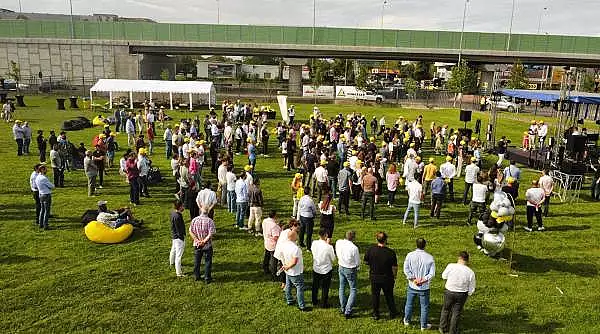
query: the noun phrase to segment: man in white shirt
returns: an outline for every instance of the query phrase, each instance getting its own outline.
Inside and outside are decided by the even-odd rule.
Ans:
[[[173,143],[172,142],[173,136],[170,125],[167,125],[163,135],[163,140],[165,141],[166,153],[166,158],[171,160]]]
[[[537,132],[539,143],[539,147],[540,149],[544,149],[545,139],[547,135],[548,131],[548,126],[543,122],[545,121],[541,120],[538,123],[538,127]]]
[[[463,308],[468,296],[472,295],[475,290],[476,281],[474,272],[468,267],[469,255],[466,251],[461,251],[457,263],[449,263],[442,274],[442,279],[446,280],[444,295],[444,300],[440,317],[440,323],[439,327],[440,333],[458,333],[458,324]]]
[[[533,120],[532,119],[531,124],[528,130],[529,149],[531,150],[535,150],[536,146],[535,138],[536,138],[537,133],[538,129],[537,124],[535,120]]]
[[[549,206],[550,202],[550,198],[553,192],[553,188],[554,184],[553,178],[549,175],[549,170],[547,169],[542,170],[542,175],[539,180],[539,186],[544,190],[545,194],[545,199],[543,205],[543,216],[548,217]]]
[[[312,302],[313,306],[319,305],[318,292],[320,288],[322,292],[320,307],[325,308],[329,307],[328,299],[329,295],[329,289],[331,284],[333,264],[335,257],[333,246],[327,243],[328,231],[325,227],[319,230],[319,235],[320,239],[312,243],[311,250],[313,258],[313,272],[312,295]]]
[[[470,211],[468,220],[467,224],[470,225],[473,217],[478,218],[480,214],[486,211],[486,197],[488,189],[487,185],[482,184],[483,179],[478,176],[477,179],[477,183],[473,184],[472,198],[470,206]]]
[[[357,293],[357,273],[360,263],[360,257],[358,247],[353,242],[355,238],[355,231],[348,231],[346,234],[345,239],[336,241],[335,250],[338,257],[339,288],[340,310],[344,315],[347,320],[352,317],[352,309],[356,299]],[[346,285],[348,285],[351,293],[346,298],[345,291]]]
[[[236,176],[233,172],[233,166],[228,166],[226,176],[226,181],[227,187],[226,185],[227,193],[227,204],[228,210],[231,214],[232,213],[236,212],[236,195],[235,190]]]
[[[467,205],[468,201],[468,197],[469,191],[473,186],[473,184],[477,181],[477,177],[479,173],[480,169],[476,164],[477,158],[471,156],[471,163],[465,167],[465,187],[463,197],[463,205]]]
[[[282,230],[277,222],[276,218],[277,216],[276,211],[272,210],[269,214],[268,218],[264,219],[262,223],[262,227],[265,251],[263,261],[263,270],[265,274],[271,276],[272,280],[276,282],[277,264],[277,260],[274,256],[275,249],[280,235]]]
[[[415,297],[419,297],[420,307],[421,307],[420,316],[420,321],[421,329],[424,330],[431,328],[431,324],[428,323],[428,319],[430,295],[430,283],[435,275],[435,263],[433,257],[424,250],[426,245],[426,240],[419,237],[416,241],[416,250],[407,254],[403,266],[405,275],[408,281],[407,294],[407,298],[405,306],[405,314],[403,322],[407,327],[410,323],[413,310],[413,301]]]
[[[406,179],[406,182],[410,182],[415,180],[415,174],[419,165],[414,161],[415,155],[411,154],[408,154],[407,157],[408,157],[404,165],[403,177]]]
[[[221,163],[218,168],[217,173],[217,177],[219,185],[220,194],[221,198],[220,197],[220,202],[222,206],[225,206],[227,202],[227,168],[228,160],[226,159],[222,159]]]
[[[296,296],[298,307],[302,312],[307,310],[304,303],[304,288],[303,269],[304,271],[302,252],[300,248],[296,245],[297,235],[296,231],[291,231],[288,235],[289,240],[282,245],[282,257],[283,269],[286,275],[285,294],[286,301],[288,305],[293,305],[294,300],[291,291],[293,285],[296,289]]]
[[[406,187],[408,192],[408,205],[403,218],[403,224],[405,224],[411,209],[414,211],[414,228],[417,228],[418,224],[419,212],[420,203],[423,198],[423,194],[422,185],[416,180],[412,180],[414,181],[409,182]]]
[[[209,218],[214,219],[214,207],[217,203],[216,193],[211,189],[211,185],[210,181],[205,181],[204,187],[198,194],[196,198],[196,203],[201,212],[206,213]]]
[[[326,168],[327,162],[326,160],[322,160],[320,161],[320,165],[319,167],[315,169],[314,176],[317,182],[318,191],[319,195],[318,200],[320,202],[322,198],[322,195],[325,190],[326,187],[328,187],[328,172]]]
[[[454,201],[453,179],[456,175],[456,168],[452,162],[453,158],[450,156],[446,156],[446,162],[440,166],[440,172],[448,187],[448,192],[450,199],[450,201]]]
[[[526,231],[531,232],[533,223],[533,216],[535,215],[538,226],[538,231],[544,231],[545,227],[543,226],[542,217],[542,212],[541,207],[545,200],[545,192],[543,188],[539,188],[539,184],[537,180],[533,180],[531,188],[527,190],[525,195],[527,202],[527,224],[528,226],[524,228]]]

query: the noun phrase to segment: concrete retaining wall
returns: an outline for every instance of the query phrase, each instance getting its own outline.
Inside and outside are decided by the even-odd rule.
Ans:
[[[130,55],[128,45],[122,42],[86,40],[60,40],[24,39],[0,39],[0,76],[4,76],[9,70],[9,65],[11,60],[19,63],[22,77],[37,76],[40,71],[44,77],[61,77],[67,80],[77,80],[82,77],[89,78],[106,78],[137,79],[139,70],[138,55]]]

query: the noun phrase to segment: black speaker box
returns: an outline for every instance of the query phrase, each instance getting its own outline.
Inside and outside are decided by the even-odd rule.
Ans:
[[[587,136],[578,136],[570,135],[567,139],[567,150],[571,152],[580,152],[580,153],[584,152],[586,143],[587,141]]]
[[[460,121],[463,122],[470,122],[471,120],[472,110],[467,110],[461,109],[460,112]]]

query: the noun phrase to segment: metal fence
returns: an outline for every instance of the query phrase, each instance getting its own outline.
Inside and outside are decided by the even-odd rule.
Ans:
[[[141,22],[103,22],[75,21],[73,25],[68,21],[0,20],[0,37],[9,38],[42,38],[119,40],[128,41],[172,41],[285,44],[385,47],[440,49],[459,49],[460,32],[442,31],[427,31],[343,28],[267,26],[191,24],[180,24]],[[510,38],[510,51],[559,53],[574,54],[600,54],[600,37],[523,34],[512,34]],[[503,33],[464,32],[463,49],[478,50],[505,51],[508,43],[508,35]]]

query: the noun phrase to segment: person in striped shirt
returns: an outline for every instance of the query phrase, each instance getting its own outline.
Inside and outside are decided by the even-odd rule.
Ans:
[[[212,239],[216,231],[215,225],[213,220],[207,216],[207,213],[203,210],[200,215],[192,220],[189,230],[190,235],[193,240],[195,259],[194,270],[195,280],[198,281],[202,279],[200,272],[200,268],[202,257],[206,258],[205,259],[204,281],[208,284],[212,282],[211,270],[212,268],[212,258],[213,254]]]

